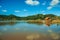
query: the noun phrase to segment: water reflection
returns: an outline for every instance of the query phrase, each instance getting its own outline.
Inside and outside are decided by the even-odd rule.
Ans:
[[[11,23],[7,23],[6,26],[4,26],[5,24],[2,23],[4,25],[0,26],[0,39],[2,39],[2,40],[59,40],[60,39],[60,24],[59,23],[57,28],[57,24],[51,24],[50,26],[46,26],[45,24],[37,24],[37,23],[18,22],[20,23],[16,22],[16,23],[13,23],[11,22]],[[11,24],[13,24],[11,25]],[[11,25],[11,26],[10,25]],[[13,25],[13,26],[12,26]]]
[[[60,23],[56,23],[57,27],[60,26]]]
[[[15,28],[15,30],[19,30],[19,28]]]
[[[53,38],[51,39],[59,40],[59,35],[55,33],[51,33],[50,36]]]
[[[0,22],[0,26],[9,25],[13,25],[17,23],[18,22]]]
[[[30,35],[29,35],[25,38],[28,40],[36,40],[40,38],[39,34],[32,34]]]
[[[8,28],[3,28],[4,31],[8,30],[6,29]]]

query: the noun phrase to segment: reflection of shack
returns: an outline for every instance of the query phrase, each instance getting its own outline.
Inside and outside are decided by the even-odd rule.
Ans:
[[[45,20],[45,24],[48,26],[50,26],[51,22],[51,19],[48,17],[46,17]]]

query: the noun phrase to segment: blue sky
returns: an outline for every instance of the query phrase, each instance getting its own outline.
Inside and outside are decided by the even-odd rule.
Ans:
[[[17,16],[26,16],[38,14],[51,14],[60,15],[60,0],[0,0],[0,14],[7,15],[13,14]]]

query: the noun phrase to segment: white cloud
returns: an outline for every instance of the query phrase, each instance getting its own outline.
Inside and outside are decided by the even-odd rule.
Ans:
[[[3,12],[7,12],[7,10],[2,10]]]
[[[15,10],[15,12],[21,12],[19,10]]]
[[[46,8],[49,10],[53,8],[53,7],[57,5],[60,1],[58,0],[52,0],[49,7]]]
[[[44,10],[40,12],[42,13],[46,12],[44,11]]]
[[[59,2],[59,0],[52,0],[50,4],[52,6],[57,5]]]
[[[23,11],[27,11],[25,8]]]
[[[50,6],[46,8],[49,10],[53,8],[54,7]]]
[[[42,13],[45,15],[47,13]]]
[[[44,9],[43,11],[42,9],[41,13],[45,15],[46,14]]]
[[[26,0],[25,3],[31,5],[38,5],[40,2],[36,0],[35,1],[31,0]]]

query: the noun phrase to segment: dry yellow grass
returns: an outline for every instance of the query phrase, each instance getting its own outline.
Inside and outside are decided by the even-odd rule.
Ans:
[[[60,23],[60,20],[52,20],[52,23]]]
[[[28,23],[45,23],[45,20],[27,20]],[[52,20],[51,23],[60,23],[60,20]]]
[[[29,20],[26,22],[33,23],[43,23],[43,21],[41,20]]]

